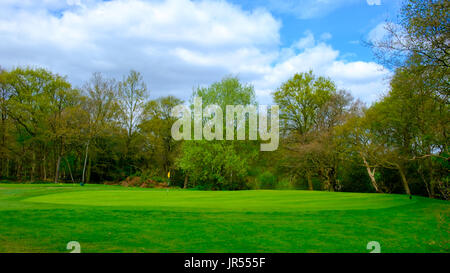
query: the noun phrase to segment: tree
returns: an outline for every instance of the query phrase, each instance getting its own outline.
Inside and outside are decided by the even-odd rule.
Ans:
[[[119,82],[119,102],[121,114],[121,120],[123,127],[126,131],[125,144],[125,152],[124,157],[126,161],[130,160],[131,151],[130,151],[132,142],[136,135],[137,126],[141,121],[144,104],[147,97],[147,88],[142,76],[138,71],[131,70],[128,76],[123,79],[123,81]],[[131,172],[131,165],[130,167],[130,174]]]
[[[247,174],[249,161],[247,156],[244,156],[242,152],[237,151],[233,144],[225,141],[220,141],[195,140],[183,142],[183,153],[178,162],[181,169],[183,169],[188,176],[194,187],[196,186],[202,189],[223,190],[232,190],[245,188],[245,178]]]
[[[50,98],[48,107],[52,110],[49,120],[49,136],[56,148],[56,162],[54,182],[57,183],[59,178],[61,159],[64,158],[73,183],[74,180],[70,166],[70,164],[65,156],[69,149],[68,146],[75,145],[78,140],[80,129],[80,125],[82,125],[82,118],[83,114],[80,115],[82,109],[80,103],[80,96],[79,91],[71,88],[71,85],[62,78],[57,78],[54,88],[50,90]]]
[[[60,163],[65,151],[65,146],[69,145],[77,132],[75,128],[79,123],[73,122],[77,117],[72,110],[79,106],[80,97],[78,91],[73,89],[64,77],[52,73],[44,69],[18,68],[9,72],[5,83],[9,91],[9,96],[7,101],[6,114],[16,125],[14,133],[19,145],[15,147],[11,145],[12,151],[16,158],[17,166],[17,177],[27,177],[27,169],[31,180],[34,180],[39,168],[41,172],[40,177],[45,180],[47,176],[47,159],[53,151],[54,172],[55,170],[54,182],[58,181]]]
[[[345,153],[350,157],[348,158],[358,157],[366,170],[373,188],[377,192],[383,192],[382,188],[376,180],[376,172],[377,168],[382,166],[375,164],[370,164],[369,160],[374,153],[375,146],[372,140],[366,119],[361,113],[360,115],[356,115],[348,119],[347,122],[336,128],[336,134],[337,138],[346,148]]]
[[[85,153],[81,180],[84,184],[86,180],[86,170],[90,145],[93,140],[104,132],[117,118],[117,112],[118,108],[117,95],[118,95],[117,86],[114,80],[104,78],[101,73],[93,73],[91,79],[84,85],[83,90],[87,97],[85,103],[83,104],[85,113],[87,113],[86,120],[86,126],[84,134],[85,138]]]
[[[284,129],[286,132],[290,132],[294,131],[300,134],[304,134],[312,130],[315,124],[319,111],[336,91],[336,85],[330,80],[323,77],[317,77],[310,71],[307,73],[296,74],[290,79],[281,85],[281,86],[273,95],[274,101],[279,105],[281,110],[280,119],[282,120]]]
[[[430,94],[429,87],[421,77],[416,77],[415,72],[410,72],[411,68],[398,68],[391,82],[391,89],[387,96],[370,108],[366,114],[366,121],[369,127],[371,145],[377,147],[371,150],[372,158],[381,165],[388,168],[394,168],[398,170],[402,180],[405,192],[410,194],[406,170],[415,160],[418,164],[417,168],[427,190],[429,197],[434,196],[435,180],[433,173],[432,158],[444,153],[448,148],[448,140],[446,136],[448,129],[448,120],[449,110],[448,105],[444,105],[435,100]],[[430,177],[424,178],[424,169]]]
[[[258,153],[257,142],[243,142],[216,140],[191,140],[189,141],[184,141],[182,148],[182,154],[178,160],[178,165],[187,175],[194,185],[207,189],[240,189],[245,188],[245,178],[252,160]],[[210,86],[206,88],[199,88],[193,92],[193,98],[197,96],[202,98],[203,102],[203,106],[215,104],[219,106],[223,109],[226,109],[226,105],[256,105],[253,86],[241,84],[238,78],[232,77],[227,77],[218,82],[214,83]],[[203,124],[208,122],[208,117],[203,117]],[[234,131],[237,132],[237,123],[234,123]]]
[[[398,22],[388,22],[385,27],[387,34],[383,39],[376,41],[372,41],[371,45],[380,59],[396,66],[402,66],[405,60],[414,55],[419,55],[421,58],[421,65],[436,69],[437,68],[448,69],[450,63],[449,56],[450,22],[449,17],[450,3],[445,0],[406,0],[401,9]]]
[[[413,175],[421,178],[430,197],[435,195],[435,186],[442,183],[442,177],[437,170],[440,165],[435,163],[437,158],[441,158],[448,150],[448,109],[450,89],[448,75],[450,74],[449,61],[450,20],[449,13],[450,5],[448,1],[442,0],[406,0],[400,12],[398,22],[388,22],[385,27],[387,34],[383,39],[370,43],[375,53],[382,62],[395,68],[395,74],[391,82],[391,91],[379,104],[374,107],[373,116],[380,115],[375,123],[379,130],[387,134],[380,143],[384,143],[384,151],[388,150],[400,167],[399,171],[406,191],[408,190],[406,186],[407,166],[418,171]]]
[[[151,154],[150,160],[151,159],[158,161],[158,167],[166,174],[169,170],[174,168],[175,159],[179,151],[179,145],[180,143],[174,140],[171,135],[171,128],[176,119],[170,115],[173,107],[183,103],[183,101],[172,96],[168,96],[147,102],[144,108],[142,121],[139,125],[139,129],[144,138],[142,142],[145,146],[142,150]]]
[[[0,128],[0,167],[1,169],[0,176],[9,177],[9,168],[10,162],[13,158],[12,147],[7,143],[11,144],[15,142],[11,133],[13,124],[8,114],[9,110],[9,100],[12,93],[11,86],[9,83],[9,78],[10,74],[5,70],[0,67],[0,115],[1,119]]]
[[[407,0],[404,3],[400,13],[398,23],[390,22],[386,23],[385,29],[387,33],[381,40],[373,41],[369,43],[378,59],[385,64],[395,68],[402,67],[404,68],[411,67],[411,62],[415,68],[409,71],[414,73],[416,77],[420,77],[430,88],[435,94],[434,98],[438,100],[442,103],[448,103],[450,86],[449,81],[450,69],[449,65],[450,61],[450,15],[449,17],[450,3],[446,0]]]
[[[280,105],[281,113],[285,135],[284,148],[286,158],[284,161],[285,167],[289,167],[294,175],[302,175],[307,178],[309,190],[313,190],[312,176],[322,177],[323,188],[334,191],[340,189],[337,177],[338,165],[342,158],[339,143],[334,141],[334,128],[344,122],[352,108],[353,98],[346,91],[337,91],[335,83],[325,77],[316,77],[311,70],[307,73],[296,74],[293,78],[282,84],[280,88],[274,93],[274,101]]]

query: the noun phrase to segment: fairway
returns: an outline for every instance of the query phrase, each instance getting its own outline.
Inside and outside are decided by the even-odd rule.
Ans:
[[[206,191],[127,188],[116,186],[90,185],[34,185],[0,184],[0,252],[68,252],[65,245],[70,241],[80,241],[82,252],[370,252],[366,248],[368,241],[379,241],[383,252],[449,252],[449,219],[450,207],[448,202],[420,197],[409,199],[406,195],[291,191]]]

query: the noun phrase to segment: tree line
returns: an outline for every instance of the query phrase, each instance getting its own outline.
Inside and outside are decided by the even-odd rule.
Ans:
[[[192,106],[194,97],[201,95],[204,105],[215,104],[225,109],[226,105],[257,105],[253,86],[241,82],[237,77],[229,76],[209,86],[196,88],[189,103],[173,96],[151,99],[142,75],[134,70],[119,80],[106,77],[100,73],[95,73],[80,87],[73,87],[66,78],[45,69],[26,67],[0,71],[0,103],[1,110],[0,139],[0,176],[5,180],[29,181],[101,183],[107,181],[121,181],[131,176],[167,182],[166,173],[171,172],[170,182],[172,186],[203,189],[224,190],[273,188],[416,194],[445,199],[449,199],[449,142],[447,134],[449,126],[449,30],[448,1],[420,1],[410,0],[405,2],[396,24],[387,24],[388,35],[381,40],[370,44],[381,62],[395,70],[388,93],[369,107],[352,97],[347,91],[338,89],[332,79],[316,75],[311,71],[294,75],[273,92],[273,101],[280,106],[280,147],[275,152],[259,152],[260,141],[199,140],[175,141],[171,135],[171,128],[176,119],[170,112],[174,106],[184,103]]]

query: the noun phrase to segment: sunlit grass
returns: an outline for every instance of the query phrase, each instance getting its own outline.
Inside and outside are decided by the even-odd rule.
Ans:
[[[80,242],[82,252],[368,252],[366,246],[368,241],[379,241],[383,252],[449,252],[449,223],[450,207],[448,202],[418,197],[411,199],[404,195],[317,192],[299,191],[234,191],[214,192],[208,191],[125,188],[116,186],[88,185],[82,187],[78,185],[31,184],[27,185],[0,184],[0,252],[67,252],[66,243],[73,240]]]

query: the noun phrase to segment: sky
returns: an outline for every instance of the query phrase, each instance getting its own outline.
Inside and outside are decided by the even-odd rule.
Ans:
[[[20,66],[43,67],[68,78],[71,83],[78,87],[88,80],[93,72],[101,72],[106,75],[120,80],[132,69],[141,72],[153,99],[161,96],[174,95],[185,100],[189,99],[194,88],[219,81],[226,76],[237,76],[244,82],[254,86],[258,103],[272,104],[271,94],[284,82],[297,73],[313,70],[316,75],[330,77],[340,89],[344,89],[367,104],[373,103],[387,92],[392,71],[378,64],[371,51],[361,42],[382,38],[385,34],[383,26],[386,21],[395,19],[402,0],[205,0],[201,1],[179,0],[109,0],[0,0],[0,66],[9,69]]]

